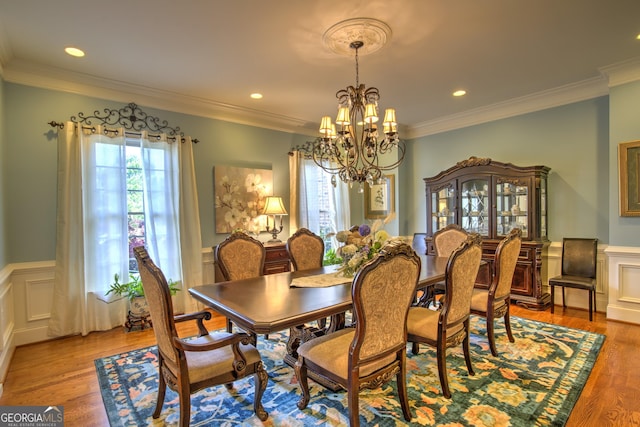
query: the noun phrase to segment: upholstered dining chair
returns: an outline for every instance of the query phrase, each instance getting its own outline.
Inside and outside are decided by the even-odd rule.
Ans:
[[[514,343],[510,322],[510,295],[512,282],[521,247],[522,237],[522,230],[515,227],[497,246],[494,261],[494,272],[491,283],[488,289],[474,288],[471,303],[471,313],[486,318],[486,328],[490,349],[493,356],[497,356],[494,333],[494,320],[503,317],[508,338],[510,342]]]
[[[310,396],[307,375],[309,370],[330,379],[347,390],[348,398],[349,422],[352,427],[359,426],[359,390],[377,388],[391,379],[395,374],[398,393],[404,417],[408,422],[412,417],[408,401],[406,385],[406,326],[407,312],[412,301],[421,267],[420,259],[409,245],[403,242],[393,242],[384,246],[381,251],[355,275],[351,291],[354,311],[357,321],[354,328],[348,328],[307,341],[297,349],[298,359],[295,365],[295,372],[303,394],[298,403],[298,408],[303,409],[309,404]]]
[[[266,250],[264,246],[261,242],[245,233],[239,231],[233,233],[214,248],[214,259],[220,270],[225,281],[244,279],[256,277],[263,275],[263,271],[266,254]],[[232,332],[232,326],[231,321],[227,318],[227,332]]]
[[[469,323],[471,300],[474,285],[481,261],[481,237],[475,233],[471,233],[463,243],[453,252],[449,258],[445,272],[446,297],[440,310],[435,311],[425,307],[413,307],[409,310],[407,323],[408,341],[413,342],[412,349],[413,354],[419,354],[419,343],[424,343],[436,348],[436,354],[439,376],[443,394],[447,398],[451,398],[446,369],[446,349],[462,343],[465,360],[469,375],[474,375],[469,350]]]
[[[434,233],[432,240],[436,256],[441,257],[448,257],[465,241],[469,233],[457,224],[450,224]],[[445,282],[441,282],[434,285],[431,289],[431,294],[429,298],[421,302],[422,305],[428,308],[431,303],[436,304],[436,296],[445,294]]]
[[[191,394],[208,387],[225,384],[229,389],[233,382],[253,374],[255,383],[254,410],[257,417],[264,421],[268,416],[262,405],[262,397],[267,385],[268,375],[264,367],[258,350],[249,343],[251,337],[247,334],[209,333],[204,324],[204,320],[211,318],[211,313],[204,311],[174,317],[171,295],[165,276],[152,260],[143,246],[134,247],[134,254],[137,261],[143,288],[148,303],[158,350],[159,387],[156,406],[152,416],[158,418],[162,410],[167,385],[179,394],[180,416],[179,426],[186,427],[190,421]],[[176,322],[196,320],[199,332],[198,337],[185,340],[178,336]]]
[[[324,254],[324,242],[322,238],[306,228],[299,228],[293,235],[289,237],[286,243],[286,249],[292,263],[294,271],[321,268],[323,264]]]
[[[583,289],[589,291],[589,321],[593,320],[593,314],[596,310],[596,281],[597,259],[597,245],[598,239],[592,238],[563,238],[561,275],[549,279],[549,284],[551,292],[551,313],[554,313],[555,297],[555,287],[558,286],[562,288],[562,302],[563,308],[566,307],[565,300],[565,288]]]

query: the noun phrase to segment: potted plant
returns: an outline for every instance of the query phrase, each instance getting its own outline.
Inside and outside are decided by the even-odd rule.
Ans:
[[[116,273],[114,276],[114,281],[105,295],[112,293],[122,296],[126,296],[129,300],[131,313],[137,316],[143,316],[148,315],[148,307],[144,293],[144,289],[139,275],[129,273],[129,282],[125,283],[120,283],[120,276]],[[169,279],[168,282],[170,292],[173,297],[180,289],[177,282]]]

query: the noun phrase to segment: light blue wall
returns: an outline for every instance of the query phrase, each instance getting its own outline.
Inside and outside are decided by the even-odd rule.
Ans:
[[[609,225],[610,243],[617,246],[640,246],[640,217],[620,217],[619,212],[619,204],[618,147],[620,143],[640,140],[640,114],[638,106],[640,102],[640,82],[634,82],[612,88],[610,92],[611,118],[609,157],[609,163],[610,171],[609,176],[610,186],[609,203],[610,201],[609,211],[610,221]]]
[[[594,236],[607,243],[609,239],[609,147],[608,138],[609,108],[607,96],[590,100],[421,138],[410,141],[406,163],[402,167],[401,202],[404,214],[400,232],[426,231],[426,204],[423,178],[432,176],[471,156],[484,157],[521,166],[544,165],[551,168],[548,185],[549,239],[557,242],[564,236]]]
[[[2,201],[7,212],[3,241],[8,249],[4,263],[55,260],[56,178],[57,149],[55,133],[47,123],[52,120],[65,121],[81,112],[88,114],[108,108],[121,108],[124,104],[94,98],[9,83],[5,83],[4,96],[6,131],[2,143],[3,173],[7,180],[6,191],[3,191]],[[215,234],[213,182],[213,166],[222,164],[273,169],[274,194],[283,195],[285,206],[289,206],[289,183],[288,152],[291,146],[304,141],[305,137],[205,118],[147,108],[140,104],[144,111],[168,121],[171,126],[179,126],[184,133],[200,140],[194,147],[194,153],[203,246],[210,246],[218,243],[227,236]],[[288,235],[288,227],[282,233]],[[137,102],[133,96],[130,102]]]

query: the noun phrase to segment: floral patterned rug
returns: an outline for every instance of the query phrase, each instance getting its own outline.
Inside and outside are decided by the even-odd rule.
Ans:
[[[485,334],[485,320],[472,316],[472,335],[471,350],[475,376],[468,376],[461,348],[448,349],[447,361],[449,382],[453,399],[445,399],[441,393],[434,350],[422,344],[419,356],[408,351],[408,394],[413,416],[411,423],[405,421],[397,398],[395,380],[379,389],[362,391],[360,395],[360,425],[373,426],[560,426],[564,425],[587,380],[605,337],[594,333],[513,317],[512,326],[516,341],[509,344],[501,321],[497,322],[496,333],[499,357],[491,356]],[[206,389],[192,395],[191,426],[343,426],[349,424],[346,392],[332,392],[310,380],[311,400],[306,410],[300,411],[296,406],[300,393],[293,369],[282,362],[286,346],[286,332],[258,338],[258,346],[270,377],[263,403],[270,417],[263,423],[253,413],[253,377],[237,381],[231,391],[222,386]],[[151,418],[156,399],[158,373],[156,347],[150,347],[96,360],[95,364],[105,406],[111,426],[178,425],[178,394],[168,390],[161,416],[156,421]]]

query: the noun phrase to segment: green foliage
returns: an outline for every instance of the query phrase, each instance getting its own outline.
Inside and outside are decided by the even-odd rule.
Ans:
[[[337,254],[335,249],[331,249],[326,252],[323,262],[323,266],[340,264],[344,261]]]
[[[110,288],[105,295],[112,293],[122,296],[126,296],[129,300],[133,300],[136,297],[140,297],[144,296],[144,291],[141,280],[139,276],[131,273],[129,275],[130,281],[127,283],[119,283],[120,278],[117,272],[114,276],[114,283],[111,284]],[[169,288],[171,295],[175,295],[180,289],[177,282],[175,282],[170,279],[168,281]]]

